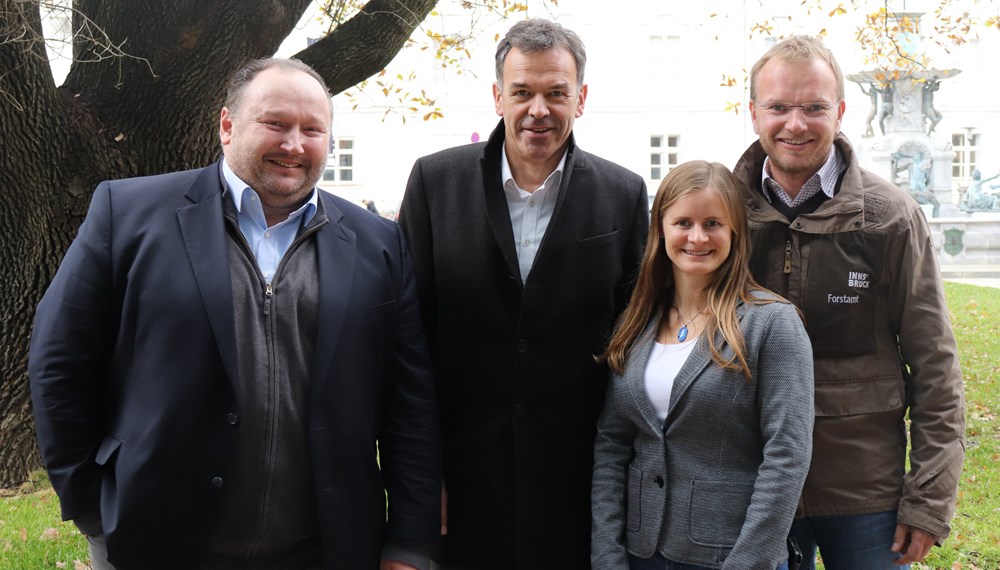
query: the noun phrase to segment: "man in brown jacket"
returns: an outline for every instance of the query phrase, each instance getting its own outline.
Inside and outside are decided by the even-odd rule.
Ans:
[[[919,561],[949,534],[964,453],[964,406],[961,373],[928,224],[918,204],[905,192],[860,167],[849,143],[839,131],[845,107],[843,77],[834,57],[816,38],[792,37],[774,46],[752,67],[750,109],[757,140],[741,158],[734,171],[744,181],[753,247],[751,266],[757,280],[795,303],[805,314],[814,354],[816,419],[813,458],[792,533],[806,555],[802,568],[812,569],[817,546],[828,569],[892,569]],[[911,443],[906,471],[907,438]]]

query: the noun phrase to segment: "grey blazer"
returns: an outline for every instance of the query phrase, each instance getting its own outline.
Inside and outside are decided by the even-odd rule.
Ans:
[[[612,374],[596,437],[592,492],[592,569],[628,569],[627,552],[644,559],[658,552],[672,561],[715,568],[772,570],[787,557],[785,542],[810,462],[814,415],[812,351],[806,332],[793,307],[783,302],[764,305],[738,305],[737,312],[745,339],[747,359],[753,378],[748,382],[740,371],[725,370],[713,363],[704,337],[699,340],[674,381],[667,418],[662,427],[645,392],[644,375],[659,320],[653,318],[632,349],[624,375]],[[729,346],[720,343],[724,357],[733,354]]]

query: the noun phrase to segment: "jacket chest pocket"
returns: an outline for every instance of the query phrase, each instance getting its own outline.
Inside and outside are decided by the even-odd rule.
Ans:
[[[884,265],[885,237],[859,232],[823,235],[799,235],[801,251],[808,252],[802,259],[804,288],[802,292],[802,309],[806,318],[806,328],[813,345],[815,358],[840,358],[874,354],[876,350],[875,330],[877,302],[877,289]]]

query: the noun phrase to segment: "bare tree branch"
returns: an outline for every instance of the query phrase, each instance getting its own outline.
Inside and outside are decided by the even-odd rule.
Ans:
[[[333,32],[299,53],[295,56],[316,69],[324,78],[333,93],[339,93],[380,71],[394,58],[413,32],[436,5],[437,0],[371,0],[354,17],[335,28]]]

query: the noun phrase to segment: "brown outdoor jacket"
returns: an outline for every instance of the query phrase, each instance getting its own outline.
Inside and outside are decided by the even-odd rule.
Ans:
[[[840,134],[834,144],[847,166],[835,197],[790,222],[770,205],[759,189],[765,152],[757,141],[746,151],[734,170],[746,186],[746,202],[752,240],[751,270],[762,284],[789,299],[804,312],[814,354],[816,420],[812,461],[797,516],[862,514],[897,509],[899,522],[925,530],[941,541],[949,534],[964,453],[964,395],[958,356],[928,224],[917,202],[900,189],[859,166],[847,138]],[[911,443],[909,471],[905,471],[907,435]],[[908,432],[904,417],[911,419]]]

